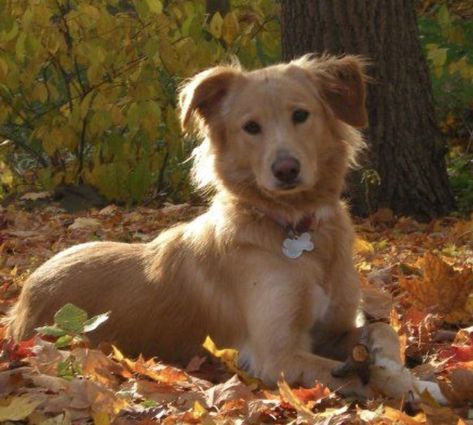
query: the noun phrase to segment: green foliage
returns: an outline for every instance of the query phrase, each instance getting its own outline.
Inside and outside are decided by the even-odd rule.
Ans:
[[[456,196],[458,205],[460,211],[467,212],[471,210],[473,203],[473,148],[472,144],[473,138],[473,19],[464,19],[453,15],[445,2],[431,8],[429,13],[419,18],[419,26],[423,43],[430,68],[435,103],[441,129],[444,135],[448,139],[450,151],[448,159],[448,168],[451,186]]]
[[[457,204],[459,211],[467,213],[473,209],[473,153],[459,152],[453,148],[450,153],[449,164],[449,172],[450,182],[452,189],[456,195],[457,199]]]
[[[69,355],[65,360],[58,362],[57,367],[57,376],[70,381],[75,377],[83,374],[82,366],[80,362],[76,360],[73,355]]]
[[[176,114],[176,88],[182,80],[205,68],[237,56],[245,67],[251,68],[272,62],[280,57],[278,4],[271,0],[233,0],[230,12],[222,17],[219,12],[207,17],[204,0],[145,0],[46,0],[39,2],[19,2],[14,0],[0,2],[0,178],[0,193],[33,185],[43,189],[51,189],[58,185],[85,182],[94,186],[110,200],[139,201],[149,194],[164,193],[175,198],[185,198],[189,193],[186,159],[194,141],[182,137]]]
[[[440,118],[445,118],[447,113],[468,107],[473,97],[473,58],[470,54],[473,50],[473,20],[456,18],[450,15],[448,7],[444,4],[434,9],[430,16],[419,17],[419,26],[423,43],[425,48],[431,71],[431,75],[435,98]]]
[[[39,334],[57,338],[55,343],[58,348],[66,347],[85,340],[84,334],[94,330],[108,319],[110,312],[97,315],[89,319],[87,312],[70,303],[68,303],[55,313],[53,325],[40,327],[36,329]]]

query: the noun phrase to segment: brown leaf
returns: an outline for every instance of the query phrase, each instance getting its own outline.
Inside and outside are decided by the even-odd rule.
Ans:
[[[422,277],[413,277],[408,278],[401,274],[400,277],[400,286],[407,291],[413,303],[420,308],[434,313],[438,313],[443,315],[447,321],[451,322],[466,321],[471,319],[471,313],[466,308],[468,298],[472,290],[473,284],[473,269],[466,267],[460,271],[447,264],[439,257],[427,251],[424,256],[424,273]]]
[[[115,414],[119,411],[127,406],[127,402],[123,399],[118,398],[115,393],[102,385],[95,382],[84,379],[74,378],[71,382],[67,393],[72,397],[72,400],[70,406],[76,409],[85,409],[90,408],[96,412],[106,412],[111,414]]]
[[[112,360],[103,354],[101,351],[97,350],[80,348],[76,348],[71,353],[82,366],[83,374],[104,385],[114,388],[118,387],[122,380],[120,377],[129,376],[129,374],[125,372],[125,368],[120,364]]]
[[[68,357],[68,353],[63,351],[58,350],[54,343],[49,342],[45,341],[38,337],[35,337],[35,344],[33,349],[35,356],[30,358],[31,364],[37,368],[41,372],[48,375],[56,375],[57,371],[57,364],[62,361]]]
[[[177,400],[185,391],[175,386],[168,384],[161,383],[143,379],[137,379],[134,388],[135,392],[137,396],[141,396],[147,399],[155,401],[159,403],[168,403],[172,401]]]
[[[102,224],[101,223],[98,219],[91,218],[87,217],[79,217],[74,220],[74,222],[67,228],[70,230],[82,230],[82,229],[91,231],[91,232],[96,230],[100,228]]]
[[[460,419],[458,415],[451,409],[447,407],[443,407],[431,403],[427,403],[423,402],[421,406],[426,416],[428,425],[457,425]]]
[[[362,284],[361,286],[362,296],[362,310],[374,319],[386,319],[390,317],[393,305],[393,297],[387,292],[369,283],[363,275],[361,280]]]
[[[370,217],[373,222],[378,223],[391,223],[395,220],[394,214],[392,210],[388,208],[381,208],[378,210]]]
[[[215,406],[220,407],[220,405],[227,401],[232,400],[241,399],[245,400],[249,400],[254,398],[252,391],[244,384],[240,381],[237,375],[234,375],[233,377],[224,383],[214,386],[205,392],[207,403],[209,407]]]
[[[444,395],[452,404],[452,405],[459,406],[468,402],[473,402],[473,370],[458,368],[450,371],[446,377],[439,378],[439,385]]]
[[[186,367],[185,370],[188,372],[195,372],[199,371],[202,365],[207,359],[207,357],[203,356],[194,356],[189,362]]]

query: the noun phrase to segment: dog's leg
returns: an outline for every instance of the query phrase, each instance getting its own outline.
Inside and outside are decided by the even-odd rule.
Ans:
[[[304,301],[305,293],[302,286],[298,286],[297,282],[289,286],[282,273],[273,275],[271,281],[259,281],[252,286],[253,296],[247,300],[245,316],[247,319],[248,339],[245,343],[245,355],[250,371],[260,378],[269,385],[275,385],[283,373],[286,380],[291,384],[301,384],[311,388],[317,380],[331,389],[349,395],[366,396],[367,388],[363,386],[360,379],[356,376],[345,378],[337,378],[331,375],[331,370],[342,365],[340,361],[322,357],[311,353],[311,345],[310,332],[311,322],[306,309],[300,306]]]

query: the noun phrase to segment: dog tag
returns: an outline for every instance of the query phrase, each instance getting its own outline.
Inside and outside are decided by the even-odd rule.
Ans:
[[[310,233],[306,232],[300,235],[293,238],[286,238],[283,243],[282,250],[286,257],[294,259],[300,257],[305,250],[309,252],[314,249],[314,245],[311,239]]]

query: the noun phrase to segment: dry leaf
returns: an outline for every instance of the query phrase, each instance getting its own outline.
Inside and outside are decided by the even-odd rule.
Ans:
[[[122,380],[121,378],[124,374],[125,370],[123,366],[113,361],[103,354],[101,351],[97,350],[80,348],[75,348],[71,353],[80,364],[82,367],[83,374],[100,383],[109,387],[114,388],[118,387],[118,386]]]
[[[298,414],[305,420],[309,421],[309,423],[316,421],[316,415],[309,409],[305,403],[300,400],[292,390],[286,381],[282,380],[278,382],[278,386],[281,397],[284,401],[290,404],[293,408],[297,410]]]
[[[52,196],[53,195],[49,192],[45,191],[41,192],[29,192],[22,195],[20,199],[23,200],[27,200],[34,201],[36,200],[48,198]]]
[[[368,256],[373,254],[375,250],[373,245],[368,241],[360,238],[361,237],[357,237],[354,242],[353,247],[354,253],[359,255]]]
[[[424,256],[424,273],[422,277],[413,277],[407,278],[401,274],[400,279],[400,284],[402,288],[406,290],[415,305],[422,309],[432,312],[442,314],[447,321],[453,322],[466,321],[470,320],[472,316],[472,312],[466,309],[467,301],[473,287],[473,269],[466,267],[460,271],[445,263],[441,258],[430,253],[426,252]]]
[[[473,370],[470,370],[461,368],[457,368],[450,371],[447,376],[439,379],[439,385],[444,395],[452,404],[452,405],[459,406],[464,404],[473,402]]]
[[[103,386],[95,382],[84,379],[74,378],[71,382],[67,393],[72,397],[72,400],[70,406],[76,409],[85,409],[90,408],[95,412],[106,412],[110,414],[115,414],[127,406],[127,402],[123,399],[119,398],[114,392]]]
[[[230,372],[236,374],[241,378],[243,382],[255,388],[261,386],[261,381],[258,379],[249,375],[249,374],[242,370],[238,366],[238,351],[234,349],[218,349],[215,344],[209,336],[207,336],[203,344],[203,347],[222,362]]]
[[[378,210],[373,214],[370,217],[373,222],[384,223],[391,223],[395,220],[394,214],[392,210],[388,208],[381,208]]]
[[[384,417],[392,420],[399,424],[406,425],[416,425],[423,424],[421,425],[427,424],[425,414],[421,413],[418,414],[414,417],[409,416],[406,414],[398,410],[388,406],[386,406],[384,412]]]
[[[207,405],[211,407],[214,406],[220,407],[224,402],[231,400],[239,399],[248,400],[254,398],[252,391],[244,384],[240,381],[237,375],[235,375],[224,383],[214,386],[209,389],[205,392],[206,399],[207,401]]]
[[[99,219],[84,217],[79,217],[74,220],[74,222],[67,228],[70,230],[80,230],[85,229],[91,231],[91,232],[99,229],[102,225],[101,221],[97,220]]]
[[[361,274],[362,309],[364,312],[376,320],[389,318],[393,307],[393,297],[387,292],[369,283],[367,279]]]
[[[29,416],[36,408],[41,402],[41,400],[36,400],[32,399],[29,395],[24,395],[20,396],[15,396],[8,399],[1,401],[0,399],[0,422],[13,421],[18,421],[23,420]],[[1,404],[6,403],[6,406]]]

